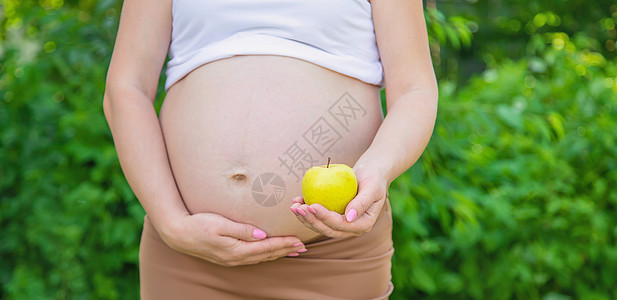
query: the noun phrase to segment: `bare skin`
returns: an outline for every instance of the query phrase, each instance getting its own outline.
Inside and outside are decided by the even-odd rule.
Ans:
[[[325,164],[328,156],[335,158],[335,162],[353,165],[370,144],[383,119],[377,87],[295,58],[259,55],[255,56],[237,56],[212,62],[197,69],[169,89],[161,109],[160,120],[174,176],[184,202],[191,213],[215,213],[237,222],[252,224],[263,230],[270,236],[296,236],[304,242],[320,237],[319,233],[313,231],[299,222],[289,210],[292,197],[300,193],[302,171],[295,168],[287,169],[280,159],[291,165],[294,155],[284,155],[287,150],[293,151],[292,146],[297,145],[299,151],[309,154],[311,162],[302,159],[307,156],[297,157],[307,167]],[[252,195],[253,185],[260,175],[269,172],[276,174],[284,180],[285,194],[276,206],[261,206]],[[310,136],[304,134],[321,118],[339,133],[338,140],[323,147]],[[331,106],[338,107],[350,116],[339,116],[340,123],[328,112]],[[346,100],[350,100],[357,112],[349,109]],[[347,94],[350,99],[339,99]]]
[[[117,38],[109,70],[103,106],[113,136],[121,166],[130,185],[162,239],[175,250],[226,266],[253,264],[303,252],[305,242],[321,236],[337,237],[359,235],[371,229],[386,198],[389,184],[416,161],[426,146],[434,125],[437,97],[436,84],[429,54],[421,1],[395,0],[372,0],[375,30],[386,77],[388,114],[384,121],[379,107],[377,87],[297,59],[273,56],[240,56],[209,63],[195,70],[169,90],[159,119],[153,107],[159,74],[169,45],[171,28],[171,1],[125,0]],[[333,214],[320,206],[309,207],[298,197],[292,205],[290,198],[300,195],[299,182],[282,167],[278,159],[321,116],[327,116],[327,109],[346,91],[367,111],[363,120],[354,124],[345,134],[326,154],[340,159],[336,162],[352,165],[359,179],[359,195],[348,205],[345,215]],[[285,201],[268,207],[259,204],[253,196],[252,185],[256,178],[267,172],[279,173],[285,183]]]

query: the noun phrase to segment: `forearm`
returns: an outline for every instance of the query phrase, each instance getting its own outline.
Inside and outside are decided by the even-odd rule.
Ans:
[[[437,108],[437,92],[426,90],[411,90],[401,95],[388,110],[387,114],[370,146],[360,158],[356,164],[358,167],[369,166],[378,170],[387,178],[389,184],[414,164],[418,159],[426,147],[431,136],[435,123]]]
[[[169,162],[159,121],[154,108],[150,99],[136,88],[125,87],[117,89],[113,92],[106,92],[104,103],[104,112],[111,130],[121,167],[130,186],[156,228],[160,231],[172,225],[172,220],[176,217],[188,214],[176,185]]]

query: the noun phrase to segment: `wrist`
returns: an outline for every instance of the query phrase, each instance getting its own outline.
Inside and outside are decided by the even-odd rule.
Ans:
[[[174,214],[170,214],[160,215],[153,219],[152,216],[148,216],[152,224],[161,238],[166,243],[171,247],[177,242],[178,237],[182,236],[183,226],[182,218],[189,216],[190,215],[187,210],[185,213],[179,212]]]
[[[388,185],[393,179],[390,178],[390,173],[391,169],[388,163],[384,160],[379,159],[375,158],[369,158],[363,155],[356,163],[353,168],[354,172],[358,175],[363,176],[362,174],[371,174],[383,178],[387,181]]]

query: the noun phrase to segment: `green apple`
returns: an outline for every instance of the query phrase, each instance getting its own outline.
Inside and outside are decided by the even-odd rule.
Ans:
[[[356,176],[352,168],[344,164],[330,164],[330,158],[328,158],[328,165],[314,166],[307,170],[303,177],[301,187],[304,202],[309,205],[316,203],[320,204],[332,211],[343,214],[348,203],[357,195],[358,185]]]

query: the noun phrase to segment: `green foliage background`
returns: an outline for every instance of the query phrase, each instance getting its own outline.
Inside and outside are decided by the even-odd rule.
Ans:
[[[433,137],[421,159],[393,183],[390,190],[395,220],[394,299],[617,299],[617,179],[617,65],[615,58],[617,6],[610,1],[480,1],[427,2],[426,15],[440,88],[439,114]],[[121,173],[110,133],[102,112],[102,95],[121,5],[118,1],[3,0],[0,19],[0,299],[138,299],[137,252],[144,212]]]

